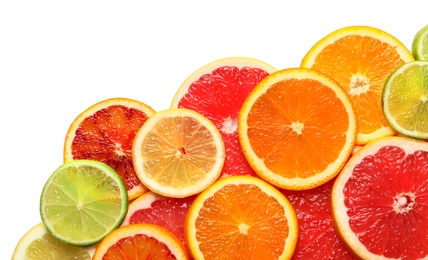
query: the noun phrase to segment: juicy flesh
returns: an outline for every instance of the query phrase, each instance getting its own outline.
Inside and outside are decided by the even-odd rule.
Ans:
[[[347,183],[344,189],[345,199],[345,204],[348,209],[351,228],[370,252],[392,258],[411,259],[419,259],[428,255],[428,211],[428,151],[417,151],[411,154],[406,154],[401,148],[393,146],[383,148],[372,156],[367,156],[354,168],[353,176]]]
[[[40,238],[33,241],[28,247],[26,251],[26,259],[43,260],[69,259],[90,260],[91,258],[90,254],[83,248],[71,246],[61,242],[49,234],[45,234],[44,236]]]
[[[135,172],[132,161],[132,143],[136,133],[142,125],[147,119],[147,115],[140,110],[119,105],[115,105],[98,111],[91,116],[83,120],[77,130],[72,145],[72,149],[73,159],[88,159],[100,161],[109,165],[119,173],[125,182],[128,191],[134,187],[142,185]]]
[[[248,134],[251,146],[257,155],[271,171],[288,178],[298,177],[303,178],[310,177],[323,171],[336,160],[346,142],[349,120],[347,112],[343,104],[332,90],[324,86],[320,82],[307,79],[290,79],[276,83],[253,104],[252,109],[248,116]]]
[[[190,85],[188,91],[179,102],[178,107],[189,108],[202,114],[211,120],[221,132],[226,148],[226,156],[223,171],[223,175],[251,175],[256,176],[256,174],[249,165],[242,152],[239,142],[237,131],[237,120],[239,111],[244,101],[248,95],[253,89],[268,73],[260,69],[245,67],[240,69],[232,66],[225,66],[214,70],[211,74],[207,74],[202,76],[196,81]]]

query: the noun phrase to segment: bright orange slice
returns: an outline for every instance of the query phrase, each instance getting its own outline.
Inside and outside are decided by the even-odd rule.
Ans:
[[[149,116],[155,112],[152,108],[141,102],[125,98],[112,98],[97,103],[88,108],[77,117],[74,120],[68,130],[65,141],[64,148],[64,162],[77,159],[86,159],[99,161],[109,165],[121,176],[125,183],[128,193],[128,199],[132,200],[149,190],[142,185],[135,172],[132,160],[132,144],[136,133]]]
[[[186,249],[177,237],[165,228],[152,224],[131,224],[117,229],[112,232],[100,242],[94,253],[93,260],[124,259],[146,259],[185,260],[189,259]]]
[[[238,124],[238,132],[243,152],[250,164],[261,177],[273,185],[287,189],[302,190],[316,187],[328,181],[337,175],[350,155],[354,147],[357,130],[356,116],[351,101],[345,91],[332,79],[312,69],[292,68],[275,72],[268,76],[258,84],[245,101],[240,112]]]
[[[384,137],[371,142],[364,146],[352,156],[335,181],[332,191],[332,207],[334,223],[344,242],[362,259],[428,259],[428,253],[428,202],[428,142],[404,137]]]
[[[221,134],[214,124],[204,116],[192,110],[181,108],[171,108],[153,114],[140,129],[136,134],[132,148],[133,160],[136,173],[143,184],[151,190],[164,196],[180,198],[199,193],[215,182],[221,173],[225,158],[225,149]]]
[[[286,197],[274,187],[259,178],[250,176],[231,176],[222,178],[200,194],[190,206],[185,222],[185,240],[193,259],[288,259],[293,255],[298,237],[298,225],[295,211]]]
[[[239,142],[237,128],[238,113],[245,99],[255,86],[265,77],[276,70],[271,66],[264,62],[256,59],[245,57],[228,57],[211,62],[203,66],[195,71],[185,80],[177,91],[172,102],[171,107],[187,108],[199,112],[212,121],[217,127],[222,135],[226,150],[226,155],[225,162],[221,176],[238,175],[248,175],[257,176],[246,160],[242,152]]]
[[[396,133],[389,125],[383,115],[381,104],[381,96],[384,83],[390,74],[401,65],[414,59],[410,51],[396,38],[390,34],[376,28],[365,26],[349,26],[337,30],[329,34],[316,43],[306,54],[301,63],[302,67],[315,69],[331,77],[338,82],[350,97],[357,113],[358,125],[358,133],[356,143],[362,145],[370,141],[380,137],[393,135]]]

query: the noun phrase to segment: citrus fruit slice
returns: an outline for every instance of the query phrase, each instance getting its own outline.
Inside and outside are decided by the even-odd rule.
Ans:
[[[12,258],[12,260],[25,260],[29,259],[36,260],[46,260],[69,259],[90,260],[95,250],[95,246],[83,247],[77,247],[66,244],[60,241],[51,235],[45,227],[43,223],[39,223],[26,232],[16,245]]]
[[[134,139],[132,150],[134,166],[137,175],[143,184],[151,190],[164,196],[173,197],[186,197],[200,192],[213,183],[220,175],[225,159],[225,149],[221,134],[214,124],[208,119],[202,115],[189,109],[179,108],[171,108],[153,114],[138,131]]]
[[[381,104],[381,95],[384,83],[389,75],[397,68],[401,65],[414,59],[410,51],[396,38],[390,34],[379,29],[367,26],[351,26],[341,28],[327,35],[315,44],[306,54],[301,63],[301,67],[311,68],[319,71],[331,77],[340,84],[350,97],[352,101],[356,111],[358,123],[358,133],[356,143],[362,145],[370,141],[383,136],[390,136],[396,133],[393,128],[390,127],[383,114]]]
[[[331,210],[331,191],[335,179],[333,179],[322,185],[312,189],[300,191],[280,189],[281,191],[289,200],[296,212],[299,225],[299,238],[292,260],[302,259],[337,259],[346,260],[357,259],[353,254],[342,242],[334,228]]]
[[[68,130],[65,141],[64,148],[64,158],[65,162],[76,159],[81,159],[96,160],[107,164],[113,168],[123,179],[127,187],[129,200],[132,200],[149,190],[142,185],[135,173],[132,160],[132,145],[135,134],[146,120],[150,116],[155,112],[152,108],[145,104],[135,100],[124,98],[111,98],[97,103],[91,106],[74,119]]]
[[[194,259],[289,259],[293,254],[298,237],[298,225],[295,211],[286,197],[274,187],[263,180],[252,176],[229,176],[220,179],[211,186],[198,195],[189,208],[185,222],[184,237],[190,253]]]
[[[322,184],[336,176],[346,162],[354,147],[357,131],[357,124],[356,117],[351,101],[346,93],[335,81],[323,74],[311,69],[299,68],[289,68],[272,73],[260,82],[249,95],[242,107],[239,115],[238,130],[241,145],[244,153],[249,163],[262,178],[275,186],[287,189],[300,190],[313,188]]]
[[[348,246],[362,259],[426,259],[428,255],[428,225],[428,208],[427,204],[428,190],[428,142],[406,137],[394,137],[381,138],[367,144],[351,157],[335,181],[332,191],[332,208],[334,223],[340,235]]]
[[[188,254],[184,246],[177,237],[165,228],[153,224],[142,223],[138,224],[133,224],[121,227],[115,230],[105,237],[97,247],[92,260],[123,259],[157,259],[174,260],[172,259],[184,260],[189,259]]]
[[[50,233],[62,242],[76,246],[87,246],[97,243],[109,233],[120,225],[126,215],[128,207],[128,201],[126,188],[122,179],[111,167],[101,162],[89,160],[74,160],[63,164],[54,171],[46,182],[43,188],[40,200],[40,212],[43,222]]]
[[[412,43],[412,53],[416,61],[417,60],[428,60],[428,25],[426,25],[416,33]]]
[[[184,243],[183,231],[184,221],[189,207],[196,195],[182,198],[175,198],[162,196],[151,191],[149,191],[138,198],[129,204],[128,212],[122,224],[122,226],[139,223],[149,223],[164,227],[170,231],[180,239]]]
[[[213,122],[221,132],[226,150],[226,158],[221,176],[236,175],[251,175],[256,176],[254,170],[250,167],[243,154],[240,146],[237,131],[237,123],[238,113],[245,99],[250,92],[260,80],[276,70],[266,63],[256,59],[244,57],[229,57],[214,61],[203,66],[194,72],[185,80],[177,91],[172,102],[171,107],[187,108],[199,112]]]
[[[402,65],[390,75],[385,84],[382,95],[382,107],[385,117],[391,126],[399,133],[403,135],[419,139],[428,139],[428,60],[426,61],[413,61]]]

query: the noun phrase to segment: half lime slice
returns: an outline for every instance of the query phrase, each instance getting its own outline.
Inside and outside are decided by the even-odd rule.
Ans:
[[[102,240],[103,238],[120,225],[127,213],[128,203],[127,191],[124,183],[121,177],[109,166],[101,162],[89,160],[74,160],[65,163],[55,170],[45,184],[40,199],[40,212],[42,220],[49,232],[55,237],[64,243],[76,246],[86,246],[94,244]]]
[[[416,34],[413,40],[412,45],[412,53],[416,61],[417,60],[428,60],[428,25],[426,25],[426,26],[419,30]]]
[[[385,117],[391,126],[400,134],[419,139],[428,139],[428,61],[412,61],[402,65],[392,73],[386,81],[383,89],[382,98],[382,108]]]

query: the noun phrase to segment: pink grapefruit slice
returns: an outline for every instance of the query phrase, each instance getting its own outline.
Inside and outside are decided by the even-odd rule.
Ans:
[[[226,157],[221,177],[232,175],[248,175],[257,176],[246,160],[241,150],[237,132],[237,123],[238,113],[245,99],[255,86],[264,78],[276,70],[276,69],[264,62],[256,59],[244,57],[228,57],[211,62],[195,71],[185,80],[177,91],[172,102],[171,107],[186,108],[199,112],[212,121],[220,131],[222,135],[226,150]]]
[[[367,144],[358,150],[350,159],[338,176],[332,190],[332,208],[334,223],[340,235],[346,244],[362,259],[428,259],[428,142],[404,137],[393,136],[381,138]]]

